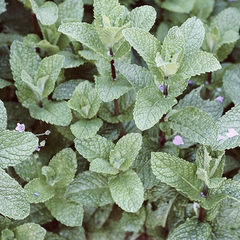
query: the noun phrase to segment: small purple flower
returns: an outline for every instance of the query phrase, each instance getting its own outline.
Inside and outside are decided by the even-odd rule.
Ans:
[[[173,144],[177,146],[185,144],[184,143],[182,137],[180,135],[176,135],[173,140],[173,142],[172,140]]]
[[[208,85],[210,83],[207,81],[205,81],[205,85]]]
[[[227,133],[226,134],[227,137],[230,138],[234,137],[235,136],[239,135],[234,128],[229,128]]]
[[[21,132],[25,131],[25,125],[23,124],[17,123],[17,125],[15,129],[16,131]]]
[[[158,86],[159,90],[163,91],[164,89],[164,85],[160,85]]]
[[[219,96],[216,98],[214,99],[218,101],[221,103],[223,103],[224,99],[224,98],[225,97]]]
[[[34,150],[39,152],[40,150],[40,148],[38,147]]]
[[[201,197],[206,197],[206,196],[202,191],[201,193]]]
[[[188,82],[188,85],[192,85],[193,83],[192,79],[191,81],[190,79]]]
[[[234,2],[238,0],[236,0],[228,0],[228,2]]]
[[[38,198],[40,194],[38,193],[33,193],[33,195],[37,196]]]
[[[224,137],[223,136],[219,134],[218,137],[217,141],[219,141],[223,139]]]

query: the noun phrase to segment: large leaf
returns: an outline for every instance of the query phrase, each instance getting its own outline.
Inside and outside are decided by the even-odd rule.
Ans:
[[[97,158],[93,160],[92,160],[90,164],[90,168],[88,168],[92,171],[100,173],[111,174],[115,175],[120,172],[119,171],[119,170],[114,167],[113,166],[112,164],[105,160],[101,158]]]
[[[170,110],[173,105],[177,103],[176,99],[174,98],[165,98],[161,91],[155,86],[150,86],[141,90],[137,93],[137,97],[136,104],[134,110],[134,119],[138,128],[143,131],[144,130],[148,129],[155,125],[168,110]]]
[[[128,169],[127,171],[122,172],[115,176],[110,176],[108,179],[109,183],[109,187],[112,196],[117,205],[127,212],[137,212],[140,208],[141,207],[144,200],[143,193],[144,195],[144,190],[141,182],[138,176],[132,169]]]
[[[19,183],[8,175],[5,171],[0,168],[0,202],[1,202],[0,209],[0,213],[4,216],[18,220],[26,218],[30,213],[30,205],[28,201],[27,200],[27,196],[24,190]]]
[[[33,153],[38,146],[38,138],[33,134],[29,132],[21,132],[6,130],[0,130],[0,167],[5,168],[8,166],[14,166],[25,160],[29,155]]]
[[[113,202],[109,189],[106,177],[100,174],[93,172],[88,171],[84,171],[83,173],[78,174],[71,184],[67,187],[65,196],[72,201],[78,203],[89,206],[102,206]]]

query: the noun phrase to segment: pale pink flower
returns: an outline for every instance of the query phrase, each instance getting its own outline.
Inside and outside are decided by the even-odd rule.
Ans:
[[[172,140],[173,144],[177,146],[185,144],[184,143],[182,137],[180,135],[176,135],[173,140],[173,142]]]
[[[226,134],[227,137],[230,138],[234,137],[235,136],[239,135],[234,128],[229,128],[227,133]]]
[[[15,129],[16,131],[21,132],[25,131],[25,125],[23,124],[17,123],[17,125]]]

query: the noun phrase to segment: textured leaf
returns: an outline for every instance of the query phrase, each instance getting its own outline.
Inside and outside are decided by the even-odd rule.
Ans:
[[[71,52],[67,51],[60,51],[62,52],[58,52],[58,55],[64,56],[65,60],[63,66],[64,69],[73,68],[77,67],[84,64],[84,60],[77,55]]]
[[[65,196],[72,201],[78,203],[80,203],[87,206],[102,206],[113,202],[109,189],[108,185],[107,180],[103,175],[93,172],[88,171],[84,171],[83,173],[78,174],[71,184],[67,187]]]
[[[108,48],[104,45],[100,39],[98,34],[94,26],[86,23],[79,23],[74,22],[70,23],[65,23],[60,26],[58,30],[60,32],[69,36],[82,43],[88,47],[104,57],[104,58],[108,58],[107,54],[108,50]]]
[[[83,210],[83,205],[75,202],[71,202],[71,201],[64,198],[65,189],[58,189],[58,191],[56,195],[45,203],[45,204],[49,210],[50,210],[52,215],[59,221],[63,224],[70,227],[81,226],[82,224],[84,209]]]
[[[135,64],[119,63],[120,64],[115,64],[115,66],[120,73],[125,77],[130,84],[134,87],[136,91],[138,91],[143,88],[151,85],[155,85],[153,76],[151,72],[145,68],[142,67]]]
[[[65,148],[59,152],[50,160],[49,165],[54,171],[55,173],[55,182],[54,187],[57,188],[62,188],[66,186],[70,183],[71,183],[75,175],[75,173],[77,169],[77,160],[75,152],[70,148]]]
[[[0,168],[0,190],[1,188],[0,197],[0,203],[1,201],[0,209],[0,213],[4,216],[17,220],[26,218],[29,215],[30,211],[30,204],[28,203],[26,194],[24,190],[19,183],[8,175],[5,171]]]
[[[7,127],[7,112],[5,107],[2,101],[0,99],[0,129],[5,130]]]
[[[75,146],[78,152],[85,158],[89,161],[90,161],[96,158],[100,158],[107,159],[109,158],[110,150],[114,148],[115,145],[110,141],[105,138],[98,135],[95,136],[87,139],[76,139],[74,140]]]
[[[108,179],[109,183],[109,187],[112,196],[117,205],[125,211],[128,212],[137,212],[140,208],[141,207],[144,200],[143,193],[144,195],[144,190],[141,182],[137,175],[132,169],[128,169],[127,171],[122,172],[115,176],[110,176]]]
[[[25,160],[29,155],[33,153],[38,146],[38,138],[33,134],[29,132],[21,132],[6,130],[0,130],[0,167],[5,168],[8,166],[14,166]]]
[[[75,80],[70,80],[60,84],[55,88],[53,93],[52,97],[57,100],[67,100],[71,99],[72,96],[75,89],[79,84],[81,81],[82,80],[73,79]]]
[[[194,6],[195,1],[193,0],[168,0],[167,2],[163,2],[161,5],[161,7],[168,10],[169,11],[180,13],[190,13],[192,10]]]
[[[15,234],[15,238],[19,240],[27,240],[25,239],[32,240],[43,240],[45,239],[46,231],[44,228],[37,224],[33,223],[26,223],[24,224],[19,226],[13,230]]]
[[[176,112],[172,114],[169,118],[169,122],[168,123],[170,127],[184,136],[195,142],[200,143],[204,145],[207,145],[214,146],[217,140],[217,126],[213,120],[208,114],[197,108],[191,107],[185,107],[184,109]]]
[[[240,103],[240,97],[238,93],[239,93],[240,89],[240,64],[235,64],[237,65],[233,65],[226,70],[223,76],[223,85],[224,89],[233,102],[235,104],[236,104]]]
[[[6,11],[6,5],[5,0],[1,0],[0,3],[0,14]]]
[[[30,4],[31,2],[33,12],[35,13],[37,18],[41,23],[43,25],[47,25],[49,26],[53,24],[57,21],[58,17],[58,9],[57,5],[53,2],[48,1],[39,6],[38,5],[35,0],[30,0]]]
[[[0,79],[0,89],[2,89],[8,86],[14,85],[12,83],[8,81],[1,78]]]
[[[240,145],[240,138],[239,136],[240,132],[240,125],[239,121],[240,117],[240,104],[238,104],[226,113],[219,119],[217,123],[219,137],[220,136],[224,137],[216,143],[218,144],[215,147],[216,149],[221,150],[229,149],[234,148]],[[238,135],[232,137],[228,137],[226,134],[228,133],[228,129],[230,129],[232,128],[238,133],[239,133]]]
[[[89,81],[85,81],[81,83],[75,88],[72,98],[68,101],[68,106],[72,109],[77,111],[83,118],[90,118],[94,117],[97,113],[100,107],[101,101],[96,91],[93,87],[91,83]]]
[[[178,102],[173,98],[165,98],[160,90],[155,86],[150,86],[143,89],[138,92],[137,97],[136,104],[134,110],[134,119],[138,128],[143,131],[144,130],[148,129],[155,125],[166,112],[171,109],[172,106]]]
[[[112,165],[117,169],[124,171],[128,169],[132,164],[138,154],[138,153],[141,148],[142,141],[142,137],[141,134],[137,133],[131,133],[122,137],[117,143],[114,149],[110,151],[110,155],[109,160]]]
[[[188,219],[185,223],[181,224],[176,228],[174,230],[168,237],[167,239],[170,240],[180,239],[184,240],[191,239],[195,239],[204,240],[209,239],[212,231],[212,229],[208,222],[201,222],[197,220],[199,219],[193,218],[192,219]]]
[[[129,82],[128,82],[124,76],[118,75],[116,80],[113,80],[111,76],[100,76],[95,78],[96,80],[96,89],[101,99],[105,102],[114,101],[112,100],[117,99],[125,93],[129,91],[132,87]]]
[[[154,8],[150,6],[144,5],[146,6],[137,7],[132,10],[129,15],[129,19],[132,23],[132,27],[143,29],[146,31],[148,31],[151,29],[155,22],[156,16],[156,12]]]
[[[36,178],[32,180],[24,186],[24,190],[25,190],[28,196],[27,198],[30,203],[35,203],[44,202],[48,200],[53,197],[55,193],[54,189],[43,180],[39,178]]]
[[[201,19],[204,20],[208,18],[212,12],[214,8],[215,2],[214,0],[209,0],[205,2],[202,2],[202,0],[195,0],[194,8],[193,8],[192,12],[194,16],[196,16]]]
[[[112,164],[105,160],[101,158],[97,158],[91,161],[89,170],[100,173],[102,173],[115,175],[120,172],[115,168],[114,168]]]
[[[70,128],[72,132],[75,137],[80,139],[82,138],[86,138],[93,137],[97,132],[100,128],[102,126],[103,122],[101,119],[97,118],[93,119],[91,119],[89,120],[83,119],[78,121],[70,126]]]
[[[72,119],[72,116],[71,111],[68,107],[65,101],[57,102],[53,102],[45,99],[43,102],[43,106],[42,108],[37,106],[30,106],[29,109],[31,117],[40,120],[44,121],[47,123],[53,124],[59,126],[65,126],[69,125]]]
[[[84,228],[82,226],[78,227],[74,227],[68,228],[70,227],[65,227],[61,226],[61,228],[59,232],[59,236],[60,235],[66,239],[76,240],[81,239],[85,240],[86,239],[85,232]]]

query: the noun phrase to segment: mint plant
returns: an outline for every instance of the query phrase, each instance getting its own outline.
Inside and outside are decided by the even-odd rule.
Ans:
[[[0,180],[0,215],[0,239],[32,239],[37,240],[50,239],[160,239],[238,239],[240,235],[240,177],[239,148],[240,144],[239,51],[240,5],[238,1],[213,0],[209,1],[193,0],[142,1],[94,0],[28,0],[10,1],[0,0]]]

